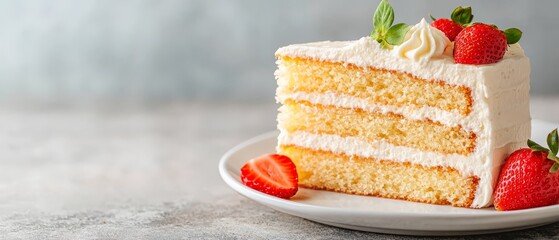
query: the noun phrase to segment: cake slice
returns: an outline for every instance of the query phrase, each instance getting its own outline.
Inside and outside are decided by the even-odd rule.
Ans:
[[[292,158],[297,168],[300,186],[308,188],[463,207],[478,208],[492,205],[492,196],[500,169],[506,156],[523,145],[530,134],[529,93],[530,63],[519,44],[509,45],[505,55],[497,63],[482,65],[456,64],[453,58],[451,42],[441,32],[423,21],[409,29],[402,44],[388,48],[376,39],[365,37],[355,41],[296,44],[280,48],[276,53],[278,68],[275,73],[278,85],[276,97],[281,106],[277,117],[279,131],[277,152]],[[437,43],[424,48],[421,42]]]

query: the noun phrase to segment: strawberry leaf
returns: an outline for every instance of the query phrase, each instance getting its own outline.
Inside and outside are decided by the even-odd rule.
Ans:
[[[555,154],[555,156],[558,152],[558,141],[559,137],[558,135],[557,128],[548,134],[547,139],[547,143],[551,152]]]
[[[512,44],[516,43],[521,39],[522,35],[522,31],[517,28],[509,28],[502,32],[505,34],[507,40],[507,44]]]
[[[429,15],[432,20],[432,21],[436,21],[437,19],[430,14],[431,15]]]
[[[553,164],[549,171],[551,173],[556,173],[559,169],[559,162],[558,164],[557,162]]]
[[[527,143],[528,147],[532,149],[534,151],[538,151],[549,152],[549,150],[548,149],[543,147],[540,145],[529,139],[528,139]]]
[[[401,44],[404,40],[407,33],[411,27],[410,25],[403,23],[399,23],[389,28],[386,35],[386,42],[391,45],[397,45]]]
[[[472,22],[474,15],[472,15],[472,11],[470,6],[464,7],[459,6],[452,12],[451,17],[451,18],[453,21],[462,25],[466,25]]]
[[[547,156],[547,158],[556,162],[557,163],[559,163],[559,159],[556,155],[555,153],[551,152],[549,152]]]

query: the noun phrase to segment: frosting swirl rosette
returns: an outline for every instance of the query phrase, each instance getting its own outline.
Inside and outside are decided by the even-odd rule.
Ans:
[[[451,45],[451,41],[446,37],[444,33],[428,24],[424,18],[419,23],[409,29],[403,41],[400,45],[394,47],[393,52],[397,56],[415,61],[427,61],[432,58],[440,57],[445,54],[445,49]]]

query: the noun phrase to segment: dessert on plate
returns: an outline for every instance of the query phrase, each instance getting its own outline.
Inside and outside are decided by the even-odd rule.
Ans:
[[[278,153],[287,156],[295,163],[299,185],[308,188],[463,207],[478,208],[492,205],[494,188],[503,162],[509,154],[523,146],[530,135],[529,93],[530,83],[530,62],[518,42],[522,33],[517,29],[500,30],[495,26],[481,23],[472,25],[471,9],[458,7],[452,14],[451,19],[438,19],[429,23],[424,19],[412,26],[405,24],[393,24],[393,11],[387,1],[382,0],[374,16],[374,29],[371,35],[354,41],[320,42],[290,45],[276,50],[278,68],[275,73],[278,85],[276,97],[281,104],[278,115]]]

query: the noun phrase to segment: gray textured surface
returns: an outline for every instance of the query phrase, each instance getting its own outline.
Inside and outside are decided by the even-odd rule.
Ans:
[[[67,99],[84,98],[115,98],[124,101],[139,99],[262,99],[270,102],[275,86],[272,75],[275,67],[273,54],[278,47],[293,43],[327,40],[353,40],[369,34],[372,27],[372,15],[379,0],[353,0],[349,3],[337,0],[294,0],[272,1],[248,0],[76,0],[5,0],[0,7],[0,98],[23,97],[44,99],[59,98]],[[439,17],[447,17],[456,5],[473,5],[475,20],[495,23],[504,28],[516,26],[525,31],[522,43],[533,62],[533,92],[553,94],[559,92],[559,49],[556,42],[559,32],[553,30],[559,18],[554,12],[559,6],[559,1],[551,0],[526,1],[522,0],[466,1],[424,0],[393,0],[397,20],[413,24],[430,13]]]
[[[360,232],[326,226],[281,213],[259,205],[239,195],[225,185],[219,177],[217,169],[218,160],[225,151],[244,140],[275,128],[276,104],[206,102],[179,103],[142,106],[100,104],[88,105],[65,105],[0,104],[0,235],[0,239],[245,239],[408,239],[409,237]],[[502,234],[474,237],[484,239],[543,239],[556,238],[559,234],[559,223],[533,229]],[[559,122],[559,113],[548,110],[559,104],[559,98],[534,98],[532,102],[533,117]]]

